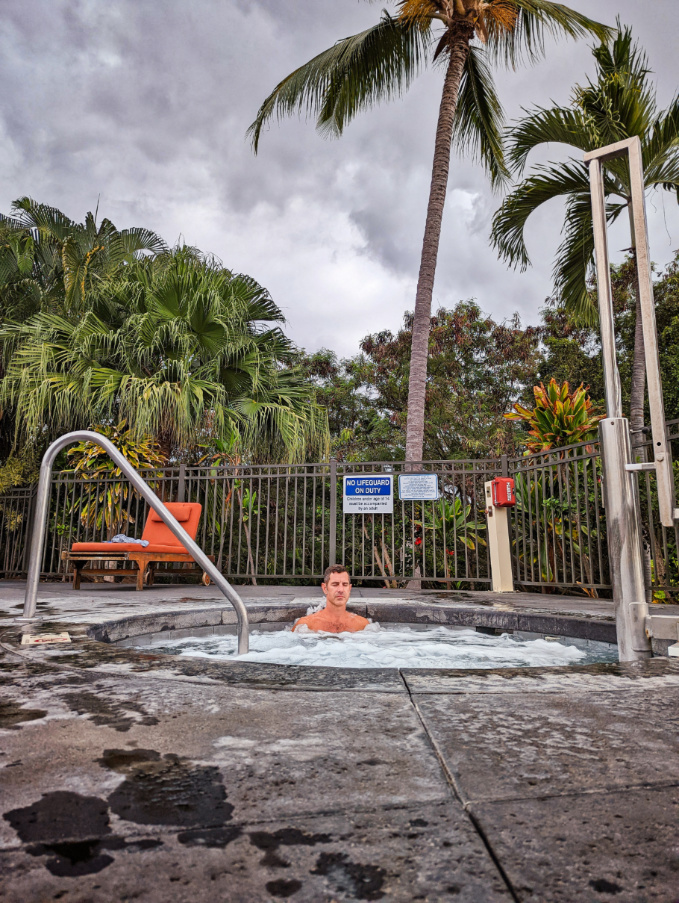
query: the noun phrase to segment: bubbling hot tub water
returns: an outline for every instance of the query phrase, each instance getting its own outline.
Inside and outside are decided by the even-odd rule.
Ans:
[[[614,644],[577,639],[569,637],[549,638],[517,633],[492,636],[477,632],[473,629],[445,626],[372,623],[365,630],[355,633],[331,634],[311,631],[304,626],[292,633],[292,625],[283,628],[279,625],[253,625],[250,634],[250,652],[238,657],[235,635],[231,632],[178,638],[167,635],[129,640],[124,644],[167,654],[227,661],[350,668],[492,668],[561,666],[617,661],[617,648]]]

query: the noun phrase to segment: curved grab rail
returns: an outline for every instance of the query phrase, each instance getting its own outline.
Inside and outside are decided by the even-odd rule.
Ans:
[[[80,441],[88,441],[96,444],[103,449],[126,476],[136,491],[140,494],[213,581],[236,610],[238,622],[238,654],[246,654],[249,649],[249,630],[247,610],[241,598],[216,567],[167,509],[163,503],[126,459],[108,439],[93,431],[75,431],[66,434],[53,442],[48,448],[42,460],[38,486],[26,592],[22,620],[34,619],[35,614],[50,490],[52,466],[57,454],[68,445]]]

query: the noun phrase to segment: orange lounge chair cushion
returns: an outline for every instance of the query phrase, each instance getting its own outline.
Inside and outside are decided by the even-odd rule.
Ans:
[[[192,512],[192,505],[185,503],[170,503],[165,505],[179,523],[184,523],[190,520]],[[149,522],[162,524],[163,522],[161,517],[155,510],[151,509],[147,519],[147,527]]]
[[[106,542],[74,543],[70,549],[74,552],[95,552],[99,553],[112,552],[125,552],[136,551],[148,554],[155,552],[189,554],[184,546],[172,533],[155,512],[151,509],[142,534],[142,538],[150,543],[145,547],[135,543],[116,543]],[[195,539],[198,529],[202,508],[199,503],[166,503],[167,509],[178,521],[191,538]]]
[[[88,542],[79,542],[72,545],[71,552],[90,552],[100,554],[123,552],[136,552],[148,554],[159,553],[184,553],[190,556],[183,546],[176,545],[160,544],[149,545],[145,547],[137,543]]]

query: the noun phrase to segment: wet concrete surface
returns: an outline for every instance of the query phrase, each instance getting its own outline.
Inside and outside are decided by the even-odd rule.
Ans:
[[[78,903],[113,901],[346,901],[540,901],[637,903],[679,900],[679,756],[679,661],[655,659],[643,664],[483,671],[343,670],[181,660],[97,641],[180,622],[185,627],[233,622],[232,613],[210,588],[172,587],[165,601],[157,592],[130,595],[125,587],[79,594],[47,586],[40,591],[45,619],[33,631],[69,630],[75,640],[71,646],[19,647],[20,629],[6,617],[0,627],[0,897],[10,903],[56,900]],[[610,602],[566,599],[560,611],[552,598],[534,597],[533,609],[523,600],[398,594],[411,620],[436,618],[453,607],[459,619],[479,610],[555,619],[595,631],[611,631]],[[289,587],[244,591],[250,611],[270,620],[289,618],[314,598]],[[356,609],[386,614],[387,596],[366,593],[355,598]],[[22,587],[0,585],[0,607],[15,614]]]

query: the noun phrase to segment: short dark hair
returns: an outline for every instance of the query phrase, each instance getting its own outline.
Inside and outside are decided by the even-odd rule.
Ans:
[[[325,583],[327,583],[328,579],[331,574],[336,574],[347,573],[350,577],[348,570],[344,565],[338,564],[334,564],[329,566],[325,569],[323,581]]]

